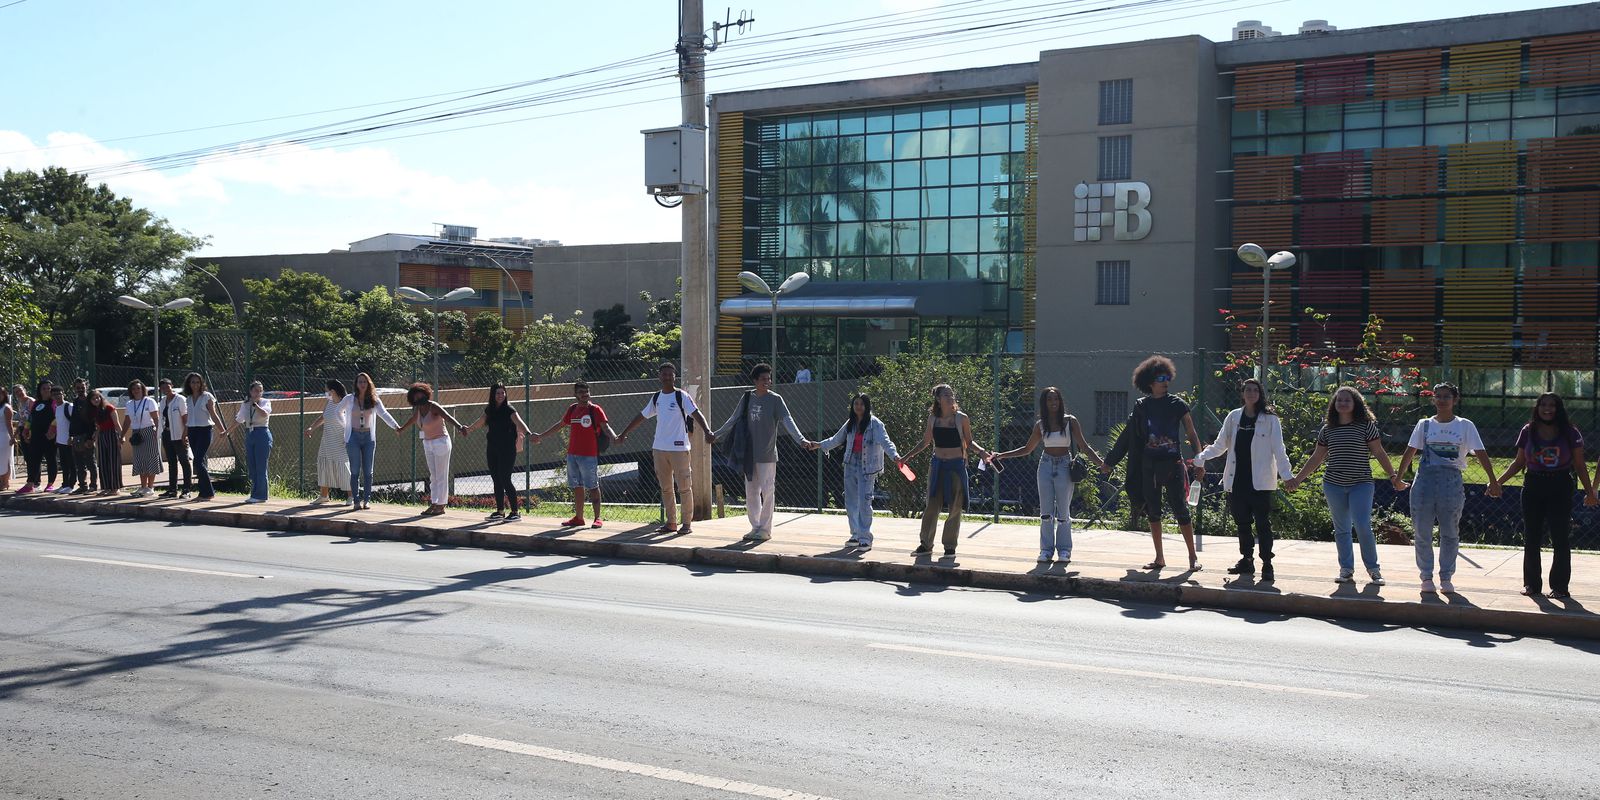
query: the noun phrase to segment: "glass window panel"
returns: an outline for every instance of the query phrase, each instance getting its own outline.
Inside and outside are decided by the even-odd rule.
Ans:
[[[870,190],[891,188],[892,183],[892,175],[889,164],[879,162],[869,162],[864,169],[866,188]]]
[[[1232,135],[1236,137],[1247,136],[1258,136],[1265,133],[1264,112],[1257,110],[1242,111],[1236,110],[1232,112]]]
[[[790,257],[803,257],[807,255],[807,241],[804,231],[804,226],[798,225],[789,225],[784,227],[783,237],[784,241],[784,255]]]
[[[983,280],[998,283],[1008,283],[1009,269],[1009,256],[1003,253],[983,255],[980,259],[980,274]]]
[[[922,253],[928,253],[942,254],[949,252],[949,221],[941,220],[924,220],[922,224],[922,234],[923,238]]]
[[[1523,245],[1512,245],[1512,263],[1525,267],[1549,267],[1553,265],[1553,246],[1548,244],[1527,244]]]
[[[1390,148],[1397,147],[1418,146],[1423,144],[1424,138],[1423,128],[1419,126],[1411,127],[1388,128],[1383,131],[1383,147]]]
[[[979,150],[978,128],[966,127],[964,128],[955,128],[950,131],[950,155],[977,155]]]
[[[865,240],[866,252],[870,256],[887,255],[892,251],[893,237],[893,224],[886,222],[867,223]]]
[[[1342,105],[1322,105],[1307,107],[1305,111],[1305,129],[1308,131],[1323,132],[1340,130],[1342,126],[1344,109]]]
[[[1347,130],[1344,135],[1344,145],[1346,149],[1368,149],[1382,146],[1382,131],[1375,129],[1368,130],[1352,131]]]
[[[1302,107],[1270,109],[1266,112],[1268,134],[1278,134],[1301,133],[1304,128],[1304,116]]]
[[[981,227],[979,239],[979,247],[982,252],[1004,252],[1010,249],[1010,232],[1009,217],[982,218],[979,223]]]
[[[948,261],[950,278],[954,280],[967,279],[973,279],[977,278],[976,263],[976,255],[951,255]]]
[[[1009,271],[1009,280],[1008,285],[1013,289],[1020,289],[1024,287],[1026,270],[1023,256],[1019,254],[1011,256],[1011,265]],[[1016,253],[1019,251],[1012,251]]]
[[[1001,99],[991,99],[983,101],[981,112],[981,123],[1006,123],[1010,121],[1010,101]]]
[[[1383,122],[1383,112],[1384,104],[1380,101],[1363,101],[1344,104],[1344,126],[1346,130],[1380,127]]]
[[[1504,119],[1511,116],[1511,92],[1507,91],[1472,94],[1468,96],[1467,111],[1469,121],[1483,121]]]
[[[838,226],[838,252],[840,256],[859,256],[864,253],[865,241],[865,226],[860,223],[843,223]]]
[[[922,105],[922,125],[923,129],[948,127],[950,123],[950,108],[948,103],[936,103]]]
[[[1013,100],[1010,105],[1010,115],[1011,121],[1020,123],[1026,121],[1026,105],[1024,100]]]
[[[866,219],[871,220],[884,220],[892,218],[892,193],[887,191],[867,192],[867,210]]]
[[[922,184],[926,186],[943,186],[950,184],[950,164],[949,159],[927,159],[922,162]]]
[[[893,134],[881,133],[883,134],[869,134],[866,138],[866,160],[871,161],[882,161],[891,160],[893,156]]]
[[[1593,266],[1600,265],[1600,243],[1592,242],[1566,242],[1557,244],[1557,258],[1560,266]]]
[[[837,226],[830,224],[813,224],[806,227],[806,234],[808,238],[807,254],[813,258],[822,258],[831,259],[836,253],[836,238]]]
[[[1267,141],[1267,153],[1271,155],[1277,155],[1298,154],[1303,152],[1303,142],[1301,136],[1270,136]]]
[[[837,276],[839,281],[859,281],[863,279],[865,266],[863,258],[840,258],[837,263]]]
[[[1468,142],[1479,142],[1504,141],[1510,138],[1510,122],[1507,120],[1470,122],[1467,130]]]
[[[892,279],[892,268],[891,259],[886,256],[866,258],[866,281],[887,281]]]
[[[1004,311],[1007,306],[1007,295],[1006,288],[1003,284],[987,283],[983,288],[983,310],[988,311]]]
[[[924,255],[921,259],[922,273],[922,280],[949,280],[949,257],[942,255]]]
[[[828,165],[813,167],[811,190],[820,193],[830,193],[837,188],[839,166],[828,163]]]
[[[951,185],[972,184],[978,183],[979,175],[979,163],[977,158],[973,157],[955,158],[950,160],[950,181]]]
[[[854,113],[846,112],[838,115],[838,132],[842,135],[865,133],[865,116],[861,113]]]
[[[1558,119],[1557,136],[1589,135],[1600,134],[1600,114],[1590,114],[1586,115],[1563,115]]]
[[[995,155],[993,156],[982,156],[980,160],[980,183],[1002,183],[1011,181],[1008,169],[1010,160],[1005,156]]]
[[[1559,92],[1558,111],[1561,115],[1600,112],[1600,85],[1577,87],[1562,87]]]
[[[894,133],[894,158],[899,159],[915,159],[921,157],[921,137],[919,131]]]
[[[837,186],[840,191],[859,190],[865,188],[864,181],[864,167],[859,164],[842,164],[837,169]]]
[[[1407,98],[1386,101],[1385,125],[1389,126],[1418,125],[1424,123],[1424,112],[1425,104],[1423,98]]]
[[[812,205],[810,221],[817,223],[825,223],[837,221],[837,197],[832,194],[821,194],[815,195]]]
[[[950,216],[974,216],[978,214],[978,206],[979,188],[975,186],[959,187],[950,189]]]
[[[895,222],[894,250],[895,254],[920,254],[921,238],[920,224],[914,221]]]
[[[865,194],[860,192],[845,192],[837,194],[836,218],[840,221],[858,221],[863,219],[866,200]]]
[[[812,144],[811,140],[785,141],[780,149],[780,163],[787,167],[801,167],[810,165]]]
[[[893,163],[893,184],[895,188],[906,188],[919,186],[921,181],[921,169],[923,161],[898,161]]]
[[[950,125],[955,126],[977,125],[979,121],[979,103],[975,101],[960,101],[951,103],[951,114]]]
[[[1260,154],[1264,152],[1265,144],[1265,139],[1262,137],[1250,137],[1246,138],[1237,138],[1232,141],[1232,152],[1236,154]]]
[[[1520,119],[1512,121],[1512,138],[1522,140],[1537,138],[1547,138],[1555,136],[1555,119],[1551,117],[1529,119]]]
[[[1011,124],[1010,135],[1010,146],[1012,151],[1017,152],[1025,152],[1027,148],[1027,128],[1026,124],[1018,123]]]
[[[1305,137],[1305,147],[1307,153],[1337,152],[1343,149],[1342,134],[1338,132],[1328,133],[1308,133]]]
[[[1464,267],[1499,267],[1506,266],[1508,261],[1506,247],[1499,244],[1492,244],[1488,245],[1466,245],[1463,249]]]
[[[1512,117],[1517,118],[1523,118],[1549,116],[1556,113],[1556,106],[1557,90],[1553,87],[1521,89],[1513,93]]]
[[[838,162],[843,163],[858,163],[864,161],[866,151],[865,136],[842,136],[838,141]]]
[[[920,108],[915,106],[908,106],[894,109],[893,125],[895,131],[913,131],[921,128],[921,117]]]
[[[892,111],[885,109],[876,109],[866,112],[866,133],[885,133],[893,130],[893,118]]]
[[[943,217],[948,216],[950,211],[949,202],[949,190],[941,187],[936,189],[923,189],[922,194],[922,206],[923,216],[934,217]]]
[[[950,224],[950,248],[952,253],[975,253],[978,249],[978,231],[979,221],[975,218],[967,218],[963,219],[951,219]]]
[[[922,156],[927,157],[944,157],[949,155],[950,145],[950,132],[945,129],[922,131]]]
[[[894,280],[903,281],[917,280],[919,273],[919,259],[914,255],[895,257],[892,261],[892,276]]]
[[[1431,124],[1436,123],[1465,121],[1465,113],[1466,99],[1464,95],[1445,95],[1427,98],[1426,103],[1426,121]]]
[[[784,194],[802,194],[810,191],[812,170],[808,167],[785,169],[784,176]]]
[[[838,132],[838,121],[836,116],[832,114],[819,114],[813,116],[812,125],[812,135],[816,137],[829,137],[836,136]]]
[[[811,126],[809,116],[798,116],[785,119],[785,138],[792,140],[800,138],[805,138],[811,136]]]
[[[981,186],[980,191],[983,201],[980,213],[988,216],[1005,214],[1009,213],[1009,186],[1005,185]]]
[[[1009,126],[985,126],[980,129],[980,152],[987,154],[996,153],[1004,153],[1009,151]]]
[[[1429,145],[1446,145],[1464,143],[1466,139],[1465,124],[1445,124],[1443,125],[1431,125],[1426,128],[1425,143]]]
[[[948,348],[949,353],[965,355],[977,353],[976,334],[975,329],[970,327],[951,327]]]
[[[899,220],[920,218],[920,192],[913,190],[895,190],[893,194],[893,218]]]

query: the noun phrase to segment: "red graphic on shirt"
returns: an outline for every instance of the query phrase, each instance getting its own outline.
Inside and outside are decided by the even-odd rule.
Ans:
[[[592,403],[586,406],[574,403],[566,410],[565,419],[569,429],[568,454],[578,456],[598,456],[597,436],[609,421],[601,407]]]

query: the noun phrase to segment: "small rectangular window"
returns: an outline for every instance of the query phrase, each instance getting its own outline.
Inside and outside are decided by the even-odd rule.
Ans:
[[[1131,176],[1131,136],[1099,137],[1099,180],[1128,180]]]
[[[1128,391],[1097,391],[1094,393],[1095,405],[1094,434],[1101,436],[1108,435],[1113,427],[1126,421],[1128,410]]]
[[[1130,287],[1130,262],[1125,260],[1117,261],[1097,261],[1096,305],[1129,305]]]
[[[1132,124],[1132,79],[1119,79],[1099,82],[1099,125]]]

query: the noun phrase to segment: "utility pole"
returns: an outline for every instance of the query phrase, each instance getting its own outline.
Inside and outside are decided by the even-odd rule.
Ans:
[[[704,193],[684,193],[682,197],[681,267],[682,271],[681,338],[683,384],[708,419],[712,417],[710,408],[712,364],[711,343],[711,268],[708,249],[708,196]],[[680,65],[682,124],[705,130],[706,124],[704,67],[706,50],[704,37],[703,0],[680,0],[680,22],[677,49]],[[695,520],[710,519],[712,502],[712,466],[710,449],[701,439],[691,449]],[[707,185],[703,175],[701,186]]]

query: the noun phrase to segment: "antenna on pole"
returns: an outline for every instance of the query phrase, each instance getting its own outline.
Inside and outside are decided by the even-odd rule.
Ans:
[[[727,31],[734,30],[737,35],[743,35],[747,28],[753,28],[754,17],[753,12],[742,9],[738,18],[734,20],[730,6],[725,13],[725,21],[721,22],[713,21],[710,34],[707,38],[705,48],[707,52],[714,51],[723,43],[728,40]]]

